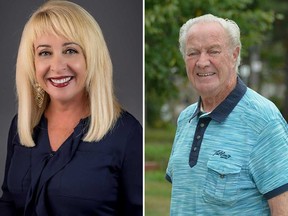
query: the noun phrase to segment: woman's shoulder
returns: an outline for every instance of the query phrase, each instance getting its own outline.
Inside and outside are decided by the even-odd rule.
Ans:
[[[120,114],[117,120],[112,128],[108,134],[113,135],[111,134],[118,136],[118,135],[122,136],[126,136],[130,134],[141,134],[142,132],[142,126],[140,123],[132,114],[125,110],[123,110]]]
[[[18,123],[18,114],[15,114],[11,121],[10,126],[10,132],[13,131],[15,131],[16,133],[17,129],[18,125],[17,127]]]
[[[120,114],[117,120],[116,125],[121,126],[129,127],[133,127],[137,125],[142,127],[140,123],[132,114],[125,110],[123,110]]]
[[[11,121],[9,130],[8,139],[8,143],[15,143],[20,144],[18,134],[18,116],[19,115],[15,114]]]

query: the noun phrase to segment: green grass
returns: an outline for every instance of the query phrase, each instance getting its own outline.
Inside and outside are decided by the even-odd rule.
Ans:
[[[163,129],[156,129],[146,128],[145,139],[146,140],[145,147],[145,161],[153,162],[157,163],[158,170],[150,170],[145,172],[145,216],[164,216],[169,215],[170,207],[171,184],[165,179],[165,172],[169,158],[170,154],[175,133],[175,128],[170,127]]]
[[[171,150],[171,146],[165,145],[157,145],[152,143],[151,145],[146,145],[145,148],[145,161],[152,161],[157,163],[160,167],[160,168],[165,169],[167,165],[169,157]]]
[[[173,141],[175,134],[175,127],[171,126],[170,127],[164,128],[145,128],[145,134],[146,144],[151,142],[155,142],[158,144],[166,144],[171,145]]]
[[[149,171],[145,173],[145,215],[148,216],[164,216],[169,215],[170,207],[170,201],[171,185],[169,182],[165,180],[165,172],[163,171]]]

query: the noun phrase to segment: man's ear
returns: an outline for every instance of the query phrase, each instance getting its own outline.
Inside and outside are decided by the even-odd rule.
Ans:
[[[236,63],[238,57],[240,54],[240,47],[238,46],[234,49],[233,54],[233,58]]]

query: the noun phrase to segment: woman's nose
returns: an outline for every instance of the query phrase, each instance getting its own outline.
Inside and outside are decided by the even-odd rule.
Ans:
[[[58,54],[54,54],[53,58],[51,59],[50,70],[57,73],[61,73],[61,72],[66,70],[67,66],[67,63],[65,59],[62,55]]]

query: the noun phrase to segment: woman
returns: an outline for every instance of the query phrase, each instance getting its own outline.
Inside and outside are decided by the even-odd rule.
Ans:
[[[48,1],[33,14],[24,28],[19,48],[16,69],[16,83],[18,99],[18,113],[13,120],[9,131],[7,156],[4,183],[2,187],[3,195],[0,201],[0,214],[5,216],[14,215],[37,216],[66,215],[72,216],[107,215],[142,215],[142,128],[138,121],[130,114],[122,109],[114,97],[112,79],[112,63],[100,27],[89,13],[74,3],[63,1]]]

